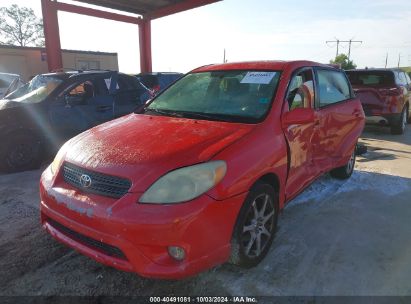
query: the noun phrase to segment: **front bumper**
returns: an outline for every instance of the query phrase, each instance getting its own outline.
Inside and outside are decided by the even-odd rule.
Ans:
[[[247,193],[218,202],[205,194],[188,203],[164,205],[146,204],[137,203],[142,193],[129,193],[117,200],[95,195],[81,193],[59,179],[53,180],[50,170],[46,169],[40,182],[41,212],[41,221],[44,228],[57,240],[104,264],[121,270],[135,272],[144,277],[175,279],[187,277],[225,262],[230,254],[230,242],[234,225],[239,211]],[[168,246],[179,246],[185,249],[186,257],[183,261],[178,261],[170,257],[167,250]]]

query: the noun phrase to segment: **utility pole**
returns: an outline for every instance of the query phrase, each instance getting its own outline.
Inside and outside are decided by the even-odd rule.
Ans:
[[[227,62],[226,57],[226,49],[224,49],[223,63],[226,63]]]
[[[400,67],[401,57],[401,53],[399,53],[398,62],[398,69]]]
[[[363,41],[355,41],[352,39],[351,39],[347,42],[349,42],[349,49],[348,56],[348,60],[350,60],[351,51],[351,47],[352,43],[358,43],[362,44]]]
[[[336,57],[338,56],[339,52],[339,48],[340,40],[337,38],[336,37],[334,41],[326,41],[327,44],[330,43],[336,42],[336,48],[337,46],[336,51]]]
[[[351,45],[354,43],[358,43],[362,44],[363,41],[357,41],[352,39],[344,41],[345,40],[339,40],[338,38],[334,38],[336,39],[332,41],[326,41],[327,45],[329,43],[334,43],[336,42],[337,49],[336,54],[336,58],[339,54],[339,47],[340,43],[348,43],[349,45],[348,55],[348,59],[350,59],[351,53]]]
[[[387,51],[385,63],[385,68],[387,68],[388,60],[388,53]]]

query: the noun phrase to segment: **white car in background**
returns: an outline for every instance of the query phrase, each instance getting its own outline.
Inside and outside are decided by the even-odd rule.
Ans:
[[[25,84],[25,82],[21,79],[20,75],[14,74],[4,73],[0,73],[0,99],[2,99],[6,96],[12,92],[16,90]]]

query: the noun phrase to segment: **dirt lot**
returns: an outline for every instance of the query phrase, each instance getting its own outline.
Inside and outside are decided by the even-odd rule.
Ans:
[[[354,175],[347,181],[336,181],[327,176],[322,177],[286,207],[280,219],[279,230],[271,251],[263,262],[256,268],[247,270],[225,265],[183,281],[160,281],[143,279],[134,274],[121,272],[101,265],[56,242],[40,229],[37,186],[41,170],[0,176],[0,277],[1,295],[254,295],[411,295],[411,219],[411,126],[405,136],[391,136],[387,131],[368,127],[361,140],[369,147],[369,152],[358,159]]]

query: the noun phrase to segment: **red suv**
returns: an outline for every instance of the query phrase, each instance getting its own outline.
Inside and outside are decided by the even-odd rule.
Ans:
[[[344,71],[308,61],[284,62],[263,61],[205,66],[190,72],[133,114],[96,127],[68,141],[61,149],[53,162],[43,173],[40,184],[42,225],[56,239],[100,262],[123,270],[136,272],[142,276],[161,278],[180,278],[192,275],[227,261],[246,267],[258,264],[268,252],[276,230],[278,214],[287,202],[296,196],[316,178],[329,171],[335,178],[348,178],[352,174],[355,161],[355,147],[364,125],[364,114],[360,102],[354,95]]]
[[[411,80],[407,73],[399,69],[367,69],[363,70],[354,70],[346,71],[356,94],[361,100],[366,116],[366,122],[370,124],[378,124],[384,126],[391,126],[391,134],[403,134],[407,123],[410,122],[411,100]]]

